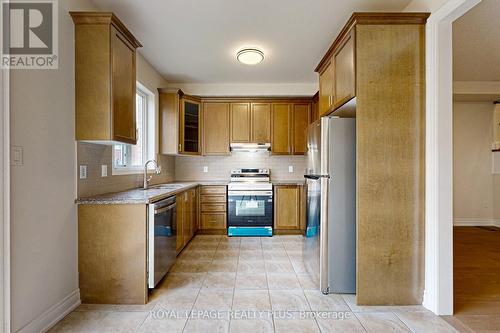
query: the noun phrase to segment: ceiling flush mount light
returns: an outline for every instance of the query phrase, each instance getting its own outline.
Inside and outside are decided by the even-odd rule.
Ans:
[[[264,53],[260,50],[256,48],[245,48],[237,52],[237,60],[242,63],[248,65],[254,65],[258,64],[264,60]]]

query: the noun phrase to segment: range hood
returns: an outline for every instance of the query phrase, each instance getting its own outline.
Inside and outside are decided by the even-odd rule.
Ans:
[[[271,144],[269,143],[231,143],[230,146],[230,150],[233,152],[266,152],[270,151]]]

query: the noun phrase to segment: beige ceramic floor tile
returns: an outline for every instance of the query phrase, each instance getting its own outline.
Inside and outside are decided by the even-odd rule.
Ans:
[[[303,260],[293,259],[291,257],[290,261],[292,265],[295,272],[295,273],[300,274],[307,274],[307,272],[305,264]]]
[[[365,333],[366,331],[352,312],[342,313],[344,312],[330,312],[330,318],[318,318],[316,319],[322,333]],[[326,313],[325,316],[329,316]]]
[[[314,319],[274,319],[275,329],[275,333],[320,333],[319,327]]]
[[[219,249],[215,252],[214,259],[214,260],[227,259],[231,259],[238,258],[240,250],[236,249],[232,249],[228,250]]]
[[[230,310],[231,308],[233,296],[233,290],[222,290],[202,289],[198,295],[193,310]]]
[[[257,290],[235,290],[232,309],[235,310],[240,310],[263,311],[267,311],[271,310],[271,306],[270,301],[269,294],[267,290],[263,291]]]
[[[409,312],[396,311],[395,313],[399,318],[402,321],[415,333],[441,333],[458,332],[444,320],[430,312],[423,312],[407,311]]]
[[[170,272],[179,272],[190,273],[194,272],[201,273],[207,272],[210,265],[211,261],[207,260],[190,260],[182,259],[178,260],[177,260],[171,269]]]
[[[148,312],[108,312],[80,311],[78,312],[72,312],[53,328],[52,328],[50,332],[72,332],[76,333],[85,332],[117,332],[130,333],[135,332],[144,321],[148,315]]]
[[[236,260],[228,259],[230,260],[224,259],[214,259],[210,265],[209,264],[208,271],[211,272],[236,272],[237,270],[237,265],[238,261]]]
[[[267,290],[268,286],[266,277],[266,273],[248,273],[250,274],[242,273],[237,273],[236,277],[236,281],[235,288],[240,289],[250,290],[261,289]]]
[[[263,251],[261,250],[247,250],[241,249],[239,255],[240,260],[258,260],[262,261],[263,259]]]
[[[298,279],[295,273],[267,273],[267,278],[268,282],[269,290],[302,290],[301,286]]]
[[[154,298],[152,298],[156,303],[156,308],[181,310],[183,311],[190,310],[193,306],[200,289],[194,289],[185,288],[181,289],[161,289],[158,293],[154,293]]]
[[[395,314],[391,313],[357,313],[356,316],[368,333],[378,333],[401,332],[411,332],[408,328]]]
[[[212,260],[215,254],[215,249],[213,250],[191,250],[187,249],[181,253],[178,258],[188,260]]]
[[[229,332],[232,333],[273,333],[274,329],[272,320],[268,319],[233,319],[230,323],[230,327]]]
[[[223,319],[189,319],[184,330],[185,333],[225,333],[229,332],[229,320]]]
[[[220,273],[222,272],[208,272],[205,280],[203,284],[203,288],[212,289],[225,289],[223,290],[233,289],[235,285],[235,281],[236,273],[228,272]]]
[[[165,281],[161,286],[161,288],[174,289],[178,289],[187,288],[192,289],[201,288],[202,285],[207,273],[176,273],[172,272],[167,274]]]
[[[269,261],[277,260],[278,261],[285,261],[289,260],[287,253],[283,250],[284,251],[276,250],[264,250],[263,253],[264,260]]]
[[[350,311],[350,309],[345,302],[342,297],[338,294],[334,294],[324,295],[320,291],[310,290],[305,290],[304,292],[309,303],[313,311]]]
[[[149,315],[147,319],[142,324],[138,329],[137,333],[181,333],[186,325],[187,318],[177,318],[173,319],[159,315],[157,316],[153,315]]]
[[[240,256],[240,260],[238,262],[237,272],[240,273],[250,274],[253,273],[264,273],[266,272],[265,265],[263,260],[250,260],[242,259]]]
[[[319,287],[308,274],[297,274],[297,277],[301,286],[303,290],[319,290]]]
[[[304,295],[303,291],[294,290],[280,291],[276,291],[272,290],[268,292],[270,293],[271,303],[273,311],[310,311],[310,307]]]
[[[294,269],[289,260],[284,260],[276,261],[278,260],[275,260],[271,261],[265,261],[266,272],[269,273],[295,273]]]
[[[262,250],[262,247],[260,243],[241,243],[240,248],[243,251],[247,251]]]

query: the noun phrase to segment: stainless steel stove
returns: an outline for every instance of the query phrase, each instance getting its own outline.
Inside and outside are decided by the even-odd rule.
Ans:
[[[228,236],[272,236],[273,218],[273,189],[270,180],[270,173],[269,169],[248,169],[236,169],[231,171],[231,178],[228,187]]]

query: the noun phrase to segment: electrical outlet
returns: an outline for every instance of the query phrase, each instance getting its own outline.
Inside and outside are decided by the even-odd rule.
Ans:
[[[289,173],[293,173],[294,171],[294,166],[290,166],[292,165],[288,166],[288,171]]]
[[[203,166],[203,171],[204,173],[208,173],[208,166]]]
[[[87,177],[87,166],[85,165],[80,165],[79,170],[79,178],[82,179],[86,179]]]
[[[101,165],[101,177],[107,177],[108,175],[107,169],[107,165]]]

